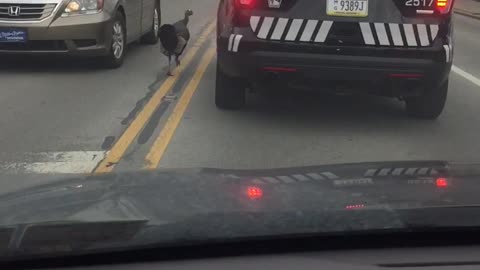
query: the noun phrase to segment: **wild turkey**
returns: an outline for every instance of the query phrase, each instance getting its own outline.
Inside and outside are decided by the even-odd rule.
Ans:
[[[167,75],[172,76],[171,69],[171,60],[172,56],[175,56],[176,66],[180,65],[180,61],[179,58],[183,53],[190,39],[190,32],[188,28],[189,17],[193,15],[193,10],[186,10],[185,15],[183,19],[173,24],[166,24],[161,27],[160,30],[159,36],[161,44],[162,52],[165,55],[169,58],[169,67]]]

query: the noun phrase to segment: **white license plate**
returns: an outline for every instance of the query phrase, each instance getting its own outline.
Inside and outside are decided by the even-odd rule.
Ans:
[[[352,17],[368,17],[368,0],[327,0],[327,15],[333,16]]]

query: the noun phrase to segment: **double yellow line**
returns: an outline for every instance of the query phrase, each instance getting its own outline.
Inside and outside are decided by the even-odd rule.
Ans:
[[[216,52],[214,48],[210,48],[203,57],[195,74],[185,89],[183,94],[167,121],[160,134],[155,141],[145,159],[145,169],[156,169],[158,165],[182,118],[190,102],[190,101],[206,71],[209,64],[212,60]]]
[[[141,131],[163,99],[169,92],[177,82],[179,77],[190,64],[215,27],[215,23],[211,23],[201,34],[195,45],[191,48],[185,56],[181,65],[177,70],[175,76],[168,77],[147,103],[109,151],[106,157],[97,167],[93,173],[99,174],[111,172],[120,161],[131,144]],[[203,76],[209,64],[212,60],[215,54],[215,49],[210,47],[204,55],[196,71],[177,104],[167,121],[159,136],[155,141],[145,159],[145,169],[153,169],[157,168],[160,161],[191,99]]]

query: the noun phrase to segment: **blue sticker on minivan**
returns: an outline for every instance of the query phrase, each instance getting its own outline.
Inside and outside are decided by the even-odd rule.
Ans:
[[[26,30],[18,29],[0,29],[0,42],[19,43],[23,43],[27,41],[27,32]]]

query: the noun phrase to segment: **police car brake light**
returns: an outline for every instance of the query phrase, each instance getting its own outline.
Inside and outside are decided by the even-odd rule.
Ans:
[[[436,9],[442,14],[446,14],[450,12],[452,6],[453,0],[436,0]]]
[[[238,6],[242,7],[243,8],[252,8],[254,7],[257,0],[236,0]]]

